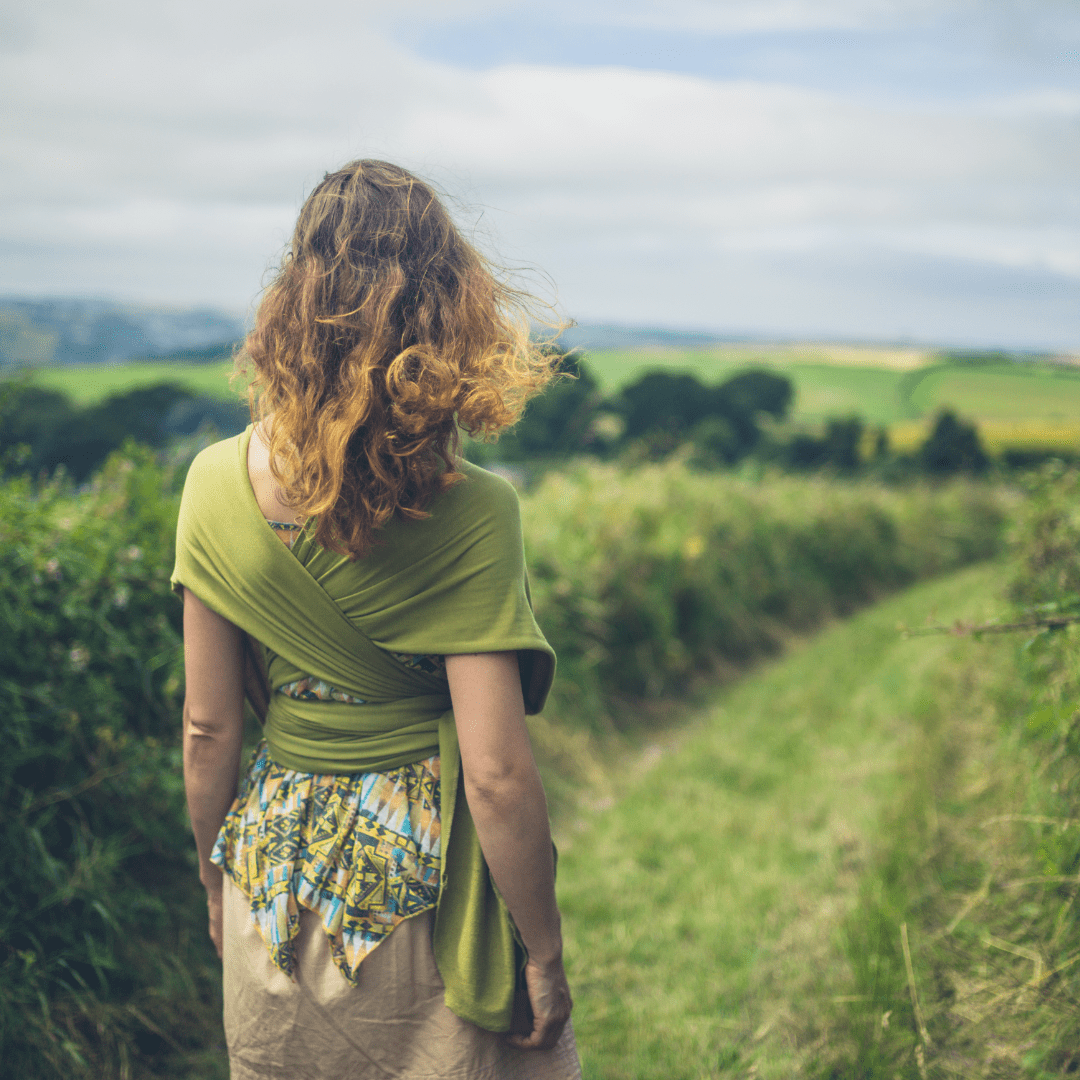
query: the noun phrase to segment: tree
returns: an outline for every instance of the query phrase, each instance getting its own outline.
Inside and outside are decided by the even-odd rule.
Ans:
[[[830,419],[827,424],[826,439],[829,449],[829,461],[840,472],[852,472],[858,469],[861,460],[860,448],[864,427],[863,421],[857,415],[844,419]]]
[[[500,456],[512,460],[520,457],[574,454],[585,448],[589,438],[591,425],[601,401],[601,395],[596,380],[577,354],[554,348],[559,357],[558,376],[545,392],[530,402],[522,418],[512,430],[499,440]]]
[[[751,415],[764,412],[778,420],[785,419],[794,397],[794,388],[791,380],[786,377],[764,369],[751,369],[734,376],[723,383],[713,392],[718,400]]]
[[[693,375],[650,371],[621,392],[619,404],[626,423],[624,439],[646,439],[654,445],[666,445],[672,448],[689,437],[704,455],[730,464],[742,458],[758,444],[760,437],[759,416],[764,413],[782,419],[789,409],[794,393],[792,384],[786,377],[761,369],[752,369],[736,375],[715,387],[706,387]]]
[[[166,418],[177,403],[196,397],[190,390],[176,384],[162,383],[111,395],[99,403],[75,414],[53,442],[47,468],[63,463],[76,480],[84,480],[129,438],[152,447],[164,446],[168,433],[165,427]]]
[[[856,471],[861,463],[860,447],[864,429],[864,422],[857,415],[846,418],[831,418],[827,421],[825,433],[820,437],[801,433],[794,436],[788,445],[787,451],[789,463],[795,468],[806,469],[830,467],[839,472],[848,473]]]
[[[693,375],[650,371],[622,390],[620,397],[621,411],[625,421],[624,439],[639,439],[655,430],[678,436],[685,434],[714,410],[709,390]]]
[[[246,423],[242,407],[201,398],[179,384],[161,383],[112,395],[95,405],[78,410],[64,394],[22,382],[11,382],[0,388],[0,451],[9,451],[20,445],[30,449],[16,464],[22,472],[51,472],[62,464],[78,482],[86,478],[129,438],[151,447],[162,447],[171,435],[189,433],[208,420],[224,435],[242,430]]]
[[[965,471],[976,473],[984,471],[990,463],[981,445],[976,427],[961,420],[950,410],[943,410],[937,417],[931,434],[920,450],[920,461],[927,472],[939,474],[947,474]]]
[[[18,461],[19,470],[36,473],[43,469],[51,471],[56,461],[55,449],[77,413],[69,398],[61,392],[44,389],[21,380],[0,384],[0,452],[9,455],[17,447],[27,447],[29,452]]]

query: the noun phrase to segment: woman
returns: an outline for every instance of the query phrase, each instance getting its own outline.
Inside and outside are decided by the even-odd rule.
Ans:
[[[223,959],[226,1031],[233,1079],[578,1077],[545,798],[529,744],[524,715],[541,709],[554,673],[554,655],[532,618],[515,492],[505,482],[460,459],[457,428],[488,435],[506,427],[552,376],[551,363],[529,342],[524,296],[504,284],[457,230],[430,188],[402,169],[379,161],[358,161],[324,178],[302,208],[282,269],[264,297],[245,350],[253,375],[253,427],[200,453],[190,470],[181,507],[173,585],[183,595],[185,648],[184,772],[213,941]],[[265,736],[237,793],[245,693],[263,722]]]

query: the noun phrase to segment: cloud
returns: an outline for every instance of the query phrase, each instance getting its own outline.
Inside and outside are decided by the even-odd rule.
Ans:
[[[971,7],[971,0],[619,0],[615,3],[559,5],[569,21],[592,22],[669,30],[675,28],[711,34],[818,29],[880,28],[890,25],[903,25]]]
[[[507,258],[541,263],[556,278],[570,313],[586,316],[625,308],[648,320],[714,325],[740,311],[769,309],[746,291],[807,273],[814,260],[848,282],[861,264],[950,266],[974,282],[972,266],[1080,280],[1080,139],[1080,93],[1048,86],[963,102],[885,103],[775,82],[709,79],[632,68],[505,64],[474,72],[420,58],[394,40],[383,5],[322,0],[302,10],[283,0],[150,6],[112,0],[81,4],[52,1],[25,10],[0,69],[0,233],[8,245],[0,289],[41,290],[54,280],[70,290],[84,273],[87,290],[246,304],[288,233],[297,206],[323,171],[355,156],[386,156],[431,177],[462,198],[462,219],[490,229]],[[956,3],[881,0],[761,1],[757,3],[590,5],[579,10],[594,19],[659,19],[712,31],[744,21],[856,20],[927,17]],[[806,296],[831,296],[834,323],[859,320],[823,283],[806,283]],[[729,310],[706,302],[715,279],[743,300]],[[415,2],[400,17],[449,19],[447,6]],[[915,289],[913,271],[882,279],[881,288]],[[478,1],[462,13],[474,17],[507,6]],[[860,304],[874,311],[865,273]],[[810,308],[792,297],[788,312]],[[612,289],[633,300],[613,302]]]

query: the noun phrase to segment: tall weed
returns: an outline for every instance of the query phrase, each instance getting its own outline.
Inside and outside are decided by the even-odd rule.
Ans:
[[[985,639],[981,661],[971,663],[928,701],[905,801],[881,830],[890,840],[865,883],[859,908],[848,921],[846,944],[852,968],[854,999],[834,1022],[830,1050],[820,1056],[818,1075],[834,1080],[892,1076],[1030,1077],[1037,1080],[1080,1074],[1080,706],[1080,626],[1075,625],[1017,640]],[[1080,583],[1080,474],[1051,465],[1034,481],[1009,538],[1014,568],[1006,589],[1023,614],[1075,612]],[[910,927],[912,966],[909,972],[899,950],[901,925]],[[921,1030],[912,1004],[917,998],[925,1021]]]

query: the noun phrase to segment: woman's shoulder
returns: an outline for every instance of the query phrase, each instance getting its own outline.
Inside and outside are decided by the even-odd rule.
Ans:
[[[224,517],[232,518],[246,497],[244,486],[250,491],[245,470],[241,470],[240,435],[211,444],[199,452],[192,461],[186,475],[179,513],[178,534],[185,534],[198,523],[206,524]]]
[[[455,463],[455,470],[460,477],[434,496],[425,508],[426,516],[417,520],[407,520],[399,516],[384,527],[375,549],[380,559],[407,566],[438,551],[448,554],[497,544],[500,549],[506,544],[519,545],[521,530],[517,491],[505,479],[468,462]]]
[[[223,472],[230,469],[236,472],[239,459],[239,446],[246,432],[213,443],[201,450],[193,459],[187,473],[187,483],[220,478]]]
[[[517,504],[518,494],[512,483],[501,475],[483,468],[463,458],[456,466],[456,471],[464,476],[465,480],[454,486],[472,491],[474,497],[508,501]]]
[[[498,475],[465,460],[457,463],[455,471],[464,478],[453,483],[436,497],[431,507],[433,518],[466,516],[478,520],[500,520],[508,518],[516,520],[520,513],[517,491],[510,482]]]

